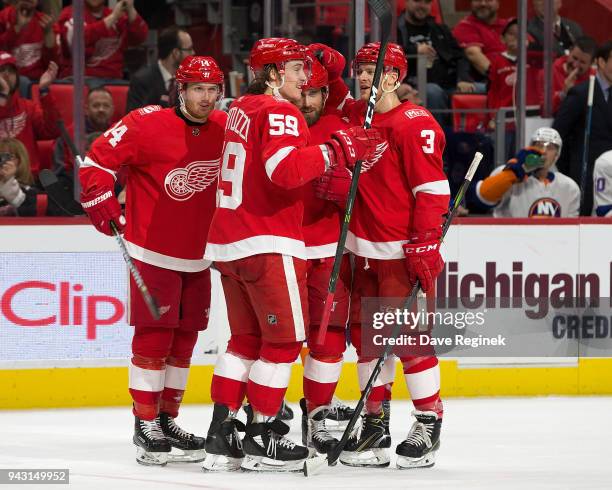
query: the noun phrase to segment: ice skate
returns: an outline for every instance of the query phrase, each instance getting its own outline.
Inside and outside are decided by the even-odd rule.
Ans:
[[[147,466],[163,466],[167,464],[168,460],[168,456],[171,450],[171,445],[165,437],[159,424],[159,419],[148,421],[135,416],[135,428],[133,441],[137,448],[136,461],[140,464]]]
[[[432,467],[435,463],[435,455],[440,446],[440,434],[442,421],[438,417],[436,413],[432,411],[414,411],[413,414],[417,419],[412,426],[405,440],[397,446],[396,452],[398,456],[397,461],[397,467],[401,469],[419,468]]]
[[[214,407],[213,417],[206,440],[206,458],[203,464],[203,471],[235,471],[239,469],[244,457],[244,453],[242,447],[242,443],[240,439],[239,432],[244,432],[245,428],[244,424],[235,418],[236,413],[229,410],[229,408],[221,404],[215,404]]]
[[[178,450],[178,453],[170,453],[168,456],[168,462],[199,462],[203,461],[206,455],[205,450],[205,442],[204,438],[196,436],[184,430],[177,425],[174,418],[167,414],[162,412],[159,416],[159,424],[166,439],[172,447]]]
[[[326,426],[328,430],[343,432],[351,418],[355,410],[341,402],[337,397],[333,397],[329,411],[326,417]]]
[[[308,414],[305,399],[300,399],[300,405],[302,412],[302,442],[309,450],[313,457],[315,453],[326,454],[337,445],[339,441],[331,435],[326,426],[327,421],[327,417],[330,407],[326,406],[317,407]]]
[[[341,463],[349,466],[366,467],[385,467],[389,465],[390,461],[388,448],[390,448],[391,442],[391,438],[386,432],[384,420],[384,413],[379,414],[366,414],[362,416],[362,422],[361,429],[353,432],[339,458]]]
[[[304,462],[310,453],[307,448],[299,445],[284,437],[289,431],[289,427],[281,421],[272,417],[254,416],[251,407],[244,407],[248,417],[245,430],[246,434],[243,440],[243,449],[245,456],[241,466],[244,471],[297,472],[302,471]]]

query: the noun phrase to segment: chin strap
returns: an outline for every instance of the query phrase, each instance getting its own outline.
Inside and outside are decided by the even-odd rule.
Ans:
[[[387,80],[388,74],[388,72],[383,75],[381,86],[380,84],[381,92],[380,96],[378,99],[375,103],[375,107],[382,101],[386,94],[394,93],[399,87],[402,83],[398,80],[394,85],[393,88],[389,90],[385,88],[385,84]]]
[[[280,89],[284,86],[285,82],[285,79],[284,74],[281,74],[281,84],[278,86],[273,85],[268,81],[265,82],[266,85],[273,90],[274,97],[275,96],[279,98],[284,98],[280,93]]]

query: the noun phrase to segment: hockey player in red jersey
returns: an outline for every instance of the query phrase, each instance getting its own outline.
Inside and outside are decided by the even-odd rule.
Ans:
[[[218,190],[218,205],[210,229],[205,257],[213,261],[220,272],[227,305],[231,335],[226,352],[217,361],[212,382],[211,393],[215,406],[207,439],[205,469],[235,469],[283,471],[300,470],[309,450],[285,438],[289,427],[274,418],[280,406],[289,381],[291,366],[300,352],[308,323],[306,284],[306,252],[302,228],[303,208],[302,187],[323,174],[329,168],[352,167],[358,158],[371,155],[379,140],[377,131],[366,131],[358,127],[335,133],[326,143],[309,145],[309,130],[301,112],[290,101],[300,100],[302,87],[307,81],[305,47],[290,39],[271,38],[257,41],[250,53],[250,66],[256,76],[246,95],[235,101],[229,110]],[[246,395],[249,402],[246,432],[241,448],[235,433],[240,424],[234,418]]]
[[[350,186],[351,174],[345,167],[329,169],[323,176],[304,187],[304,212],[303,229],[307,260],[307,286],[310,323],[307,334],[309,351],[305,357],[303,385],[304,397],[300,402],[302,410],[302,439],[304,444],[320,453],[326,453],[339,442],[329,432],[326,421],[331,409],[332,398],[341,372],[343,355],[346,345],[346,328],[349,304],[350,265],[347,256],[342,268],[342,275],[338,281],[334,306],[330,319],[325,345],[320,346],[315,343],[325,301],[340,229],[341,211],[344,207]],[[341,112],[333,108],[324,111],[328,90],[328,73],[314,57],[311,62],[311,75],[307,84],[302,87],[302,96],[297,105],[306,119],[313,144],[323,143],[329,139],[336,130],[349,128],[348,120],[342,118]]]
[[[148,287],[160,306],[161,318],[156,321],[150,314],[134,283],[130,283],[130,323],[134,328],[129,376],[129,390],[132,397],[135,420],[134,442],[137,447],[137,462],[147,465],[164,465],[168,460],[201,461],[204,457],[204,440],[182,430],[175,422],[186,385],[192,353],[199,332],[207,327],[210,301],[210,263],[204,257],[207,234],[215,207],[216,184],[227,115],[213,108],[222,95],[224,76],[215,61],[210,57],[190,56],[183,61],[176,73],[180,105],[175,108],[146,107],[132,111],[94,143],[81,166],[82,205],[96,228],[103,233],[111,235],[110,220],[123,232],[128,250]],[[125,218],[112,191],[118,169],[124,165],[129,169]],[[172,447],[182,450],[183,454],[176,457],[169,456]]]
[[[400,46],[389,42],[384,59],[384,70],[372,125],[380,131],[386,142],[379,147],[374,157],[364,162],[346,245],[355,256],[355,264],[350,312],[351,339],[357,350],[360,387],[364,387],[377,360],[361,353],[361,299],[367,297],[407,297],[418,278],[424,292],[433,292],[435,278],[441,272],[444,263],[439,252],[439,241],[443,216],[448,210],[449,186],[443,170],[442,155],[445,143],[444,133],[428,111],[409,102],[401,103],[395,92],[407,71],[407,61]],[[408,388],[414,404],[416,421],[406,439],[396,448],[399,468],[432,466],[438,445],[443,410],[439,394],[439,366],[435,355],[401,357]],[[355,466],[387,466],[389,461],[388,449],[391,443],[382,406],[385,395],[385,386],[393,381],[395,369],[392,355],[383,368],[366,403],[366,412],[359,437],[351,438],[340,457],[341,462]],[[361,101],[346,100],[343,109],[350,117],[353,124],[362,122],[379,51],[379,42],[363,46],[357,53],[352,67],[359,85]]]

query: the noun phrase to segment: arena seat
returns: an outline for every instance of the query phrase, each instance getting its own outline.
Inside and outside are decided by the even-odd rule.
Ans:
[[[129,85],[105,85],[106,89],[111,93],[114,103],[115,109],[113,116],[112,121],[117,121],[123,117],[126,113],[127,101],[127,97]]]
[[[453,114],[453,130],[456,131],[474,132],[485,127],[487,120],[487,112],[480,113],[476,112],[470,113],[465,113],[457,112]],[[469,109],[487,109],[487,96],[480,94],[453,94],[451,101],[451,107],[454,110]]]
[[[52,84],[51,90],[61,117],[67,127],[73,123],[73,84]],[[32,100],[36,102],[40,102],[39,86],[36,82],[32,87],[31,91],[32,95]]]
[[[36,144],[38,149],[39,157],[39,171],[45,169],[51,169],[53,165],[53,152],[55,140],[37,140]]]

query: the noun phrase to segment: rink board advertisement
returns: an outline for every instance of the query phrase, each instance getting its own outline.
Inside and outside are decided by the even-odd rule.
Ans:
[[[127,274],[125,265],[114,241],[100,240],[88,226],[64,226],[46,227],[42,232],[65,238],[51,242],[44,236],[33,239],[31,226],[2,227],[3,244],[0,253],[0,327],[2,334],[0,356],[1,368],[109,365],[123,366],[130,354],[131,328],[127,322]],[[575,297],[593,296],[602,298],[605,304],[599,319],[584,319],[566,312],[566,318],[555,322],[556,333],[564,332],[566,337],[584,329],[583,322],[598,336],[612,339],[609,303],[612,261],[612,227],[609,223],[597,224],[563,220],[562,224],[498,223],[490,220],[477,220],[472,224],[463,223],[450,229],[444,247],[446,266],[438,281],[438,295],[441,302],[454,303],[455,311],[460,310],[463,303],[481,297],[500,301],[509,296],[523,296],[524,304],[494,317],[498,333],[510,331],[520,323],[549,306],[548,298],[561,288]],[[223,348],[229,333],[223,297],[215,277],[210,329],[202,335],[194,354],[195,364],[213,364],[218,347]],[[576,357],[581,353],[574,349],[543,351],[525,349],[505,352],[504,357],[543,356]],[[467,354],[495,357],[495,352],[471,350]],[[97,251],[92,250],[91,237],[97,240]],[[465,311],[476,311],[471,303],[466,305]],[[467,357],[458,350],[457,357]]]

